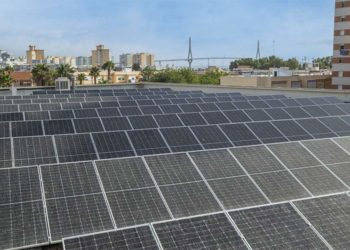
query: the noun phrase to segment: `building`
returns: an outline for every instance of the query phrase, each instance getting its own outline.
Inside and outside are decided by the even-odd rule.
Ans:
[[[141,68],[144,68],[148,66],[154,66],[155,64],[155,56],[153,54],[145,53],[137,53],[133,55],[132,59],[132,63],[135,64],[139,64]]]
[[[44,54],[44,50],[35,49],[37,48],[33,45],[29,45],[29,49],[30,50],[26,51],[27,60],[27,64],[34,64],[41,63],[45,58]]]
[[[91,67],[92,63],[92,57],[90,56],[91,57],[83,56],[79,56],[77,57],[76,58],[76,64],[77,68],[80,68]]]
[[[30,72],[25,72],[13,71],[15,72],[11,72],[10,75],[14,82],[14,85],[17,86],[32,86],[33,84],[32,73]]]
[[[120,62],[120,66],[124,68],[128,68],[132,67],[133,61],[133,54],[127,53],[128,54],[124,54],[120,55],[119,60]]]
[[[96,50],[92,50],[92,66],[101,66],[106,62],[110,60],[110,53],[109,49],[105,48],[104,49],[104,45],[97,45],[96,48]]]
[[[130,83],[134,83],[138,82],[141,78],[141,74],[140,71],[112,71],[111,74],[111,83],[113,84]],[[76,78],[79,74],[84,73],[87,79],[83,81],[83,85],[89,85],[94,84],[93,79],[89,74],[89,71],[78,71],[80,72],[75,72],[74,75]],[[108,80],[108,71],[106,70],[101,70],[99,75],[96,80],[97,80],[97,84],[104,82]],[[76,80],[75,82],[80,82]]]
[[[343,89],[343,85],[350,85],[350,1],[336,0],[335,4],[334,35],[333,61],[332,62],[333,77],[332,81],[333,85],[337,85],[339,89]]]

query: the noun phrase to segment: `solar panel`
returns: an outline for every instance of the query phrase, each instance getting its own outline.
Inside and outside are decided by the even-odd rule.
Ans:
[[[142,115],[142,113],[140,109],[138,108],[140,107],[120,107],[119,109],[120,113],[124,116],[141,115]]]
[[[313,195],[322,195],[334,193],[347,191],[349,189],[341,183],[329,170],[322,166],[317,167],[313,167],[298,169],[292,171],[293,173],[304,185]]]
[[[273,152],[283,163],[287,168],[292,169],[308,167],[323,165],[321,163],[300,144],[296,142],[292,142],[294,143],[285,143],[268,145],[268,146]]]
[[[19,111],[23,111],[21,112],[28,111],[35,111],[40,110],[40,105],[38,104],[21,104],[23,105],[19,105]],[[13,110],[16,111],[18,110]],[[11,110],[10,112],[12,112]]]
[[[313,117],[321,117],[328,116],[328,114],[323,110],[319,107],[317,106],[306,106],[301,108],[303,108],[303,109]]]
[[[106,117],[119,116],[121,115],[118,109],[116,108],[110,107],[112,108],[102,108],[96,109],[99,117]]]
[[[243,111],[252,119],[250,120],[257,121],[264,121],[271,120],[271,118],[264,110],[260,109],[256,109],[254,110],[247,110]]]
[[[224,111],[224,113],[232,123],[245,122],[251,121],[251,120],[243,111],[239,110],[234,110],[232,111]]]
[[[341,115],[345,115],[347,114],[335,105],[323,105],[319,107],[330,115],[335,116]]]
[[[347,185],[350,186],[350,163],[339,163],[341,164],[328,165],[327,167],[341,180]]]
[[[119,103],[121,107],[132,106],[137,106],[137,105],[136,101],[128,100],[130,101],[119,101]]]
[[[45,134],[47,135],[64,134],[74,133],[74,128],[71,120],[45,120],[47,121],[43,121]]]
[[[94,132],[104,131],[101,121],[99,118],[87,118],[85,119],[74,119],[73,121],[75,129],[77,133]]]
[[[289,107],[287,108],[283,108],[290,116],[296,119],[303,118],[307,118],[311,116],[305,112],[302,108],[298,107]]]
[[[81,104],[83,109],[99,108],[101,107],[100,103],[98,102],[82,102]]]
[[[288,140],[269,122],[256,122],[254,123],[248,123],[246,124],[260,140],[264,143],[269,143],[282,142],[286,141]]]
[[[199,108],[203,111],[205,112],[210,111],[216,111],[220,109],[213,103],[201,103],[197,105],[199,106]]]
[[[230,102],[219,102],[215,103],[217,105],[220,110],[225,111],[235,110],[237,108]]]
[[[323,98],[324,97],[315,97],[310,99],[315,103],[319,105],[328,104],[330,103]]]
[[[132,158],[118,159],[109,160],[96,161],[96,165],[101,178],[102,183],[106,192],[118,191],[135,189],[139,189],[149,187],[153,187],[154,184],[141,158],[137,157]]]
[[[327,139],[323,139],[325,140],[309,141],[302,142],[316,157],[324,163],[326,164],[330,164],[346,162],[350,161],[350,157],[348,153],[347,153],[332,141]]]
[[[47,111],[36,111],[34,112],[26,112],[24,113],[25,119],[26,120],[46,120],[50,119],[49,112]]]
[[[97,113],[95,109],[84,109],[80,110],[74,110],[75,117],[78,118],[85,118],[98,117]]]
[[[247,101],[242,101],[238,102],[233,102],[234,106],[235,106],[239,109],[254,109],[254,107]]]
[[[56,157],[53,142],[51,136],[41,136],[39,137],[21,137],[13,139],[13,146],[16,150],[14,152],[14,160],[15,166],[21,166],[36,165],[45,164],[56,163]]]
[[[213,212],[221,210],[219,205],[204,182],[194,182],[182,184],[170,185],[164,186],[160,186],[161,191],[172,213],[176,218],[200,214]]]
[[[270,108],[268,109],[264,109],[264,110],[269,116],[273,118],[273,120],[279,120],[290,119],[292,118],[286,111],[281,108]]]
[[[218,111],[213,111],[215,112],[203,112],[200,114],[204,117],[208,124],[216,124],[229,123],[229,120],[224,116],[222,112]]]
[[[272,202],[277,202],[286,201],[294,199],[304,198],[310,196],[306,189],[304,189],[302,185],[287,171],[278,171],[276,172],[272,172],[253,175],[252,176],[253,179]]]
[[[182,126],[182,123],[178,116],[175,114],[166,114],[162,115],[154,115],[154,117],[157,123],[160,127],[175,127]]]
[[[109,132],[107,133],[96,133],[92,134],[95,145],[99,155],[100,160],[101,159],[109,158],[126,157],[133,156],[135,155],[133,151],[132,147],[125,133],[126,132]]]
[[[103,108],[108,107],[119,107],[119,102],[117,101],[102,101],[104,102],[100,102],[100,103]]]
[[[319,118],[319,120],[339,136],[345,136],[350,135],[350,125],[345,122],[339,118],[337,117],[327,117],[323,118]]]
[[[136,151],[137,155],[144,155],[153,154],[164,153],[168,153],[170,152],[167,146],[158,130],[152,129],[150,130],[140,130],[128,131],[128,135]]]
[[[8,138],[4,139],[0,139],[0,168],[5,168],[12,167],[12,161],[11,144],[11,140]]]
[[[173,154],[154,156],[145,157],[147,163],[158,185],[164,185],[171,184],[189,182],[202,180],[199,174],[194,166],[191,161],[185,153],[181,153],[179,154]]]
[[[254,108],[259,109],[267,108],[271,107],[264,101],[258,100],[254,101],[249,101],[249,102]]]
[[[185,126],[203,125],[207,125],[206,121],[204,119],[200,113],[187,113],[183,114],[178,114],[178,115],[182,122]]]
[[[245,207],[267,204],[268,202],[264,196],[254,184],[247,176],[241,176],[239,177],[233,177],[221,179],[217,179],[208,181],[209,185],[210,185],[220,201],[224,205],[225,209],[235,209]]]
[[[181,113],[182,113],[182,111],[179,107],[178,105],[161,105],[160,107],[165,114]]]
[[[191,152],[190,155],[193,160],[198,168],[206,179],[213,179],[245,175],[245,173],[234,159],[227,150],[212,150],[210,151]]]
[[[156,128],[158,127],[157,124],[152,116],[148,115],[144,115],[146,116],[130,116],[128,117],[129,121],[134,129],[143,129],[152,128]]]
[[[0,121],[19,121],[24,120],[23,113],[17,112],[13,112],[15,113],[0,113]]]
[[[173,98],[169,97],[167,97],[172,99],[170,99],[173,104],[187,104],[187,103],[186,99],[182,98]]]
[[[0,111],[1,113],[8,112],[16,112],[20,111],[18,109],[18,105],[1,105],[0,107]]]
[[[138,100],[136,101],[139,106],[145,106],[154,105],[155,103],[154,104],[153,100],[146,99],[144,100]]]
[[[307,98],[298,98],[294,100],[296,101],[303,106],[310,106],[315,105],[314,101],[313,103],[311,99]]]
[[[123,130],[127,130],[132,129],[132,128],[127,118],[125,117],[109,117],[107,118],[101,118],[103,125],[106,131],[112,131]]]
[[[236,223],[239,228],[252,248],[253,249],[275,248],[276,249],[325,249],[327,248],[320,238],[316,235],[306,222],[300,217],[290,204],[277,204],[279,205],[268,206],[239,211],[231,212],[230,215]]]
[[[232,144],[218,127],[214,125],[210,125],[208,126],[201,126],[191,127],[191,129],[205,149],[210,149],[219,148],[232,147]]]
[[[350,232],[349,226],[350,222],[350,198],[345,194],[342,195],[332,196],[293,202],[302,213],[311,223],[316,229],[334,249],[345,249],[349,246],[350,242],[349,234]]]
[[[164,137],[167,143],[173,152],[192,151],[197,150],[201,150],[202,148],[201,146],[189,128],[185,127],[181,127],[177,128],[168,128],[160,129],[160,130]]]
[[[171,104],[171,101],[168,99],[155,99],[153,100],[156,105],[158,105]]]
[[[69,250],[82,250],[88,248],[97,250],[102,248],[109,249],[121,249],[132,250],[130,249],[145,250],[158,249],[157,243],[153,236],[151,231],[148,226],[141,226],[143,227],[138,227],[121,230],[105,232],[103,233],[89,235],[66,239],[64,239],[64,249]]]
[[[187,102],[190,103],[203,103],[203,102],[198,94],[199,97],[195,98],[186,98]]]
[[[161,244],[164,249],[247,249],[243,241],[230,223],[226,216],[222,213],[220,214],[211,215],[168,222],[156,224],[154,224],[154,227]]]
[[[283,166],[269,151],[265,146],[253,146],[249,147],[234,148],[230,150],[235,155],[237,159],[250,174],[253,174],[273,171],[284,170]]]
[[[64,135],[54,136],[57,150],[57,154],[60,162],[69,162],[78,161],[91,160],[98,159],[91,139],[89,134],[76,134],[72,135]]]
[[[179,106],[184,113],[199,112],[201,111],[197,105],[198,104],[179,104]]]
[[[289,107],[293,107],[300,106],[300,104],[293,99],[287,98],[289,99],[282,99],[280,100],[285,106]]]
[[[252,145],[261,144],[261,143],[257,137],[251,132],[245,124],[229,124],[225,125],[220,125],[220,126],[223,131],[233,144],[237,146]]]
[[[291,141],[304,140],[312,139],[313,137],[307,132],[296,122],[292,120],[287,120],[285,121],[272,121],[272,124],[278,128],[285,136],[287,138]]]
[[[155,106],[140,106],[140,108],[143,114],[147,115],[148,114],[161,114],[163,113],[159,107],[154,105]]]
[[[315,138],[321,138],[336,137],[336,134],[334,133],[328,128],[318,120],[314,118],[310,118],[310,119],[297,120],[298,123],[309,133]]]
[[[78,110],[82,108],[81,103],[77,102],[79,103],[61,103],[62,109],[65,110],[69,110],[73,109],[74,110]]]
[[[6,122],[2,122],[1,124],[0,122],[0,136],[1,138],[6,137],[10,137],[10,123]]]
[[[27,121],[23,122],[12,122],[11,127],[12,135],[13,137],[28,136],[43,135],[43,131],[41,123],[41,121]]]
[[[72,110],[65,110],[63,111],[49,111],[51,119],[65,119],[74,118],[74,115]]]

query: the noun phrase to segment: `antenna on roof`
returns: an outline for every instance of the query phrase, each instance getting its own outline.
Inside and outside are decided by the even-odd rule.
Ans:
[[[260,42],[259,39],[257,45],[256,60],[260,60],[261,59],[260,48]]]

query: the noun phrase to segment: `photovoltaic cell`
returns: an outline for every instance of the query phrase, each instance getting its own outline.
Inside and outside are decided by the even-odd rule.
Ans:
[[[10,129],[10,123],[8,122],[3,122],[1,123],[0,124],[0,137],[2,138],[6,137],[10,137],[10,132],[9,127]]]
[[[236,223],[250,245],[254,249],[266,249],[270,248],[277,249],[328,249],[321,240],[298,214],[289,203],[285,204],[281,204],[232,212],[231,211],[230,215]]]
[[[215,112],[202,112],[201,114],[207,122],[209,124],[216,124],[229,123],[229,120],[224,116],[222,112],[218,111],[213,111]]]
[[[127,130],[132,129],[132,128],[127,118],[125,117],[109,117],[107,118],[101,118],[102,121],[105,129],[107,130],[105,131],[112,131],[123,130]]]
[[[329,165],[327,166],[333,173],[337,175],[337,177],[341,179],[346,185],[350,186],[350,163],[340,163],[342,164]]]
[[[34,112],[26,112],[24,113],[25,117],[25,118],[27,121],[30,120],[46,120],[50,119],[49,112],[47,111],[36,111]]]
[[[302,109],[303,108],[297,107],[289,107],[287,108],[283,108],[290,116],[296,119],[303,118],[307,118],[311,116]]]
[[[199,103],[201,104],[197,104],[200,108],[201,110],[205,112],[210,111],[216,111],[220,109],[213,103]]]
[[[280,171],[276,172],[272,172],[260,174],[252,175],[253,179],[272,202],[278,202],[291,200],[293,199],[304,198],[309,196],[308,192],[302,186],[288,171]]]
[[[216,102],[218,103],[214,103],[219,107],[220,110],[225,111],[231,111],[236,109],[236,107],[230,102]]]
[[[191,182],[193,183],[179,184],[175,185],[161,186],[160,188],[173,214],[176,218],[200,214],[213,212],[221,210],[219,205],[207,187],[204,182]]]
[[[201,180],[200,176],[196,169],[188,157],[184,152],[179,154],[173,154],[154,156],[145,157],[147,163],[158,185],[163,185],[179,183],[197,181]]]
[[[159,107],[154,105],[152,106],[140,106],[140,108],[143,114],[147,115],[150,114],[161,114],[163,113]]]
[[[302,213],[310,222],[316,229],[334,249],[345,249],[349,246],[350,242],[349,233],[350,235],[350,197],[345,194],[342,195],[332,196],[293,202]]]
[[[337,117],[325,117],[323,118],[319,118],[319,122],[320,121],[333,131],[335,133],[339,136],[346,136],[350,135],[350,125],[345,122],[339,118]]]
[[[221,128],[234,145],[238,146],[251,145],[261,144],[261,143],[257,137],[250,131],[246,125],[242,123],[243,124],[230,124],[220,125]]]
[[[292,118],[288,113],[281,108],[271,108],[269,109],[264,109],[264,111],[270,115],[273,119],[273,120],[277,120],[290,119]]]
[[[288,140],[269,122],[256,122],[254,123],[247,123],[247,125],[260,140],[264,143],[269,143],[282,142],[286,141]]]
[[[256,109],[254,110],[247,110],[243,111],[252,119],[250,120],[257,121],[264,121],[271,120],[271,118],[264,110],[260,109]]]
[[[191,129],[205,149],[212,149],[217,148],[232,147],[231,143],[221,131],[218,127],[214,125],[209,125],[211,126],[203,126],[191,127]]]
[[[140,107],[120,107],[119,109],[120,113],[124,116],[138,115],[142,115],[142,113],[140,109],[138,108]]]
[[[74,133],[74,128],[71,120],[47,120],[43,122],[44,126],[45,134],[48,135],[63,134],[67,134]]]
[[[96,133],[92,134],[99,156],[100,159],[111,158],[135,156],[131,145],[125,133],[123,132],[109,132],[107,133]]]
[[[161,244],[164,249],[247,249],[243,241],[230,223],[226,216],[223,213],[219,214],[205,216],[186,219],[166,222],[164,223],[155,224],[154,227]]]
[[[347,191],[347,187],[342,184],[334,175],[323,166],[315,167],[297,169],[292,171],[293,173],[304,185],[313,195],[322,195],[340,192]]]
[[[28,136],[43,135],[43,130],[42,126],[41,121],[27,121],[23,122],[12,122],[11,126],[12,136],[15,137]]]
[[[180,127],[176,128],[168,128],[160,129],[160,130],[169,146],[173,152],[177,152],[190,151],[199,150],[203,149],[191,131],[188,127]]]
[[[75,129],[77,133],[94,132],[104,131],[103,127],[99,118],[87,118],[85,119],[74,119],[73,121]]]
[[[154,117],[157,123],[160,127],[175,127],[182,126],[182,124],[180,120],[176,114],[166,114],[162,115],[155,115]]]
[[[145,115],[143,116],[130,116],[128,117],[129,121],[134,129],[143,129],[152,128],[156,128],[158,127],[153,117],[149,115]]]
[[[0,113],[0,121],[20,121],[24,120],[23,113],[17,112],[13,112],[15,113]]]
[[[217,196],[226,209],[234,209],[265,204],[269,203],[268,202],[263,195],[259,190],[247,176],[241,176],[239,177],[233,177],[221,179],[217,179],[208,181],[214,192]]]
[[[245,122],[251,121],[251,120],[243,111],[239,110],[235,110],[231,111],[224,111],[224,114],[229,118],[232,123]]]
[[[129,131],[127,132],[130,139],[135,149],[137,154],[140,155],[156,154],[161,153],[168,153],[170,152],[167,146],[158,130],[152,129],[150,130],[139,130]]]
[[[109,249],[121,249],[130,250],[134,249],[141,250],[149,250],[158,249],[157,243],[153,236],[151,231],[148,226],[139,227],[102,233],[85,236],[78,237],[74,238],[64,239],[64,245],[66,250],[82,250],[88,248],[91,250],[97,250],[102,248]]]
[[[118,109],[113,107],[109,107],[111,108],[103,108],[97,109],[98,116],[101,117],[110,117],[119,116],[121,115]]]
[[[207,125],[206,121],[204,119],[200,113],[186,113],[184,114],[178,114],[178,115],[182,121],[182,123],[186,126],[204,125]]]
[[[179,107],[178,105],[172,104],[170,105],[161,105],[160,107],[165,114],[181,113],[182,113],[182,111]]]
[[[237,102],[233,102],[234,105],[239,109],[254,109],[254,108],[249,102],[245,101],[241,101]]]
[[[0,139],[0,168],[5,168],[12,167],[12,161],[11,144],[11,140],[8,138],[4,139]]]
[[[49,111],[51,118],[52,119],[65,119],[74,118],[74,115],[72,110],[66,110],[62,111],[58,110],[59,111]]]
[[[183,112],[187,113],[196,112],[200,112],[200,111],[199,107],[195,104],[179,104],[179,106]]]
[[[52,139],[50,136],[43,136],[39,137],[29,137],[13,138],[13,145],[16,150],[14,150],[14,156],[15,166],[21,166],[36,165],[45,164],[56,163],[56,156]]]
[[[319,107],[330,115],[334,116],[345,115],[347,114],[335,105],[321,105],[323,106],[319,106]]]
[[[272,124],[278,128],[285,136],[287,138],[291,141],[305,140],[312,139],[314,138],[304,130],[298,123],[293,120],[287,120],[285,121],[272,121]]]
[[[303,109],[313,117],[322,117],[329,116],[326,112],[319,107],[317,106],[304,106],[306,107],[302,107]]]
[[[89,134],[76,134],[72,135],[63,135],[55,136],[55,139],[58,157],[60,162],[68,162],[77,161],[92,160],[97,159],[96,153]]]

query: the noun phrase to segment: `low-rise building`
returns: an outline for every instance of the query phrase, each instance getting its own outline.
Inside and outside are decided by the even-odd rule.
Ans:
[[[111,84],[126,83],[134,83],[138,82],[141,78],[141,72],[137,71],[112,71],[111,74]],[[83,81],[83,85],[89,85],[94,84],[93,76],[92,78],[89,74],[89,71],[80,71],[74,73],[75,78],[77,78],[78,74],[85,74],[86,78],[87,79]],[[106,82],[108,79],[108,71],[106,70],[102,70],[104,71],[100,71],[100,75],[97,77],[96,82],[97,84]],[[78,83],[77,79],[75,82]]]
[[[11,72],[10,75],[14,82],[14,85],[17,86],[32,86],[33,84],[32,74],[31,72],[27,72],[13,71],[15,72]]]

